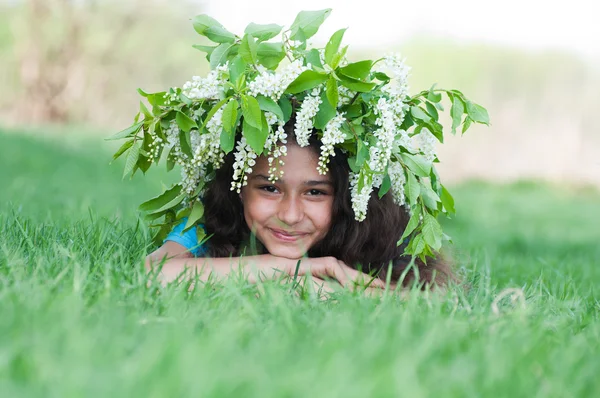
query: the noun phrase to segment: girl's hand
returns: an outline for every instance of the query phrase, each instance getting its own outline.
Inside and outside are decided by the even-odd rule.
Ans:
[[[296,275],[296,268],[298,276],[304,276],[309,274],[313,277],[323,280],[330,279],[334,279],[340,284],[345,287],[353,289],[366,287],[370,288],[385,289],[385,282],[378,278],[356,270],[350,267],[343,262],[333,257],[320,257],[318,258],[304,258],[297,260],[288,260],[282,268],[277,267],[290,276]],[[300,263],[298,267],[298,260]]]

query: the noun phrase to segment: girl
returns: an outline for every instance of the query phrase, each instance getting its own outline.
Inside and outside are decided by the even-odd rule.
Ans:
[[[299,147],[294,133],[295,115],[283,126],[288,137],[282,170],[283,177],[274,182],[269,179],[270,164],[265,156],[259,156],[253,169],[240,193],[230,189],[233,171],[234,155],[230,152],[204,195],[205,217],[204,231],[212,237],[204,245],[199,245],[195,228],[181,234],[185,221],[172,231],[159,249],[149,255],[146,262],[148,269],[164,261],[159,276],[163,282],[173,281],[182,275],[185,279],[197,274],[200,280],[207,280],[210,275],[223,278],[234,272],[242,272],[251,282],[261,278],[273,278],[282,275],[310,275],[318,282],[331,277],[342,285],[369,284],[369,289],[383,289],[389,270],[393,285],[407,271],[401,282],[404,287],[416,281],[431,285],[444,285],[452,276],[448,264],[432,259],[425,264],[417,259],[415,266],[418,272],[408,269],[411,256],[402,256],[405,245],[397,245],[410,218],[405,208],[394,203],[390,191],[379,199],[376,191],[371,192],[366,220],[356,221],[350,198],[349,170],[347,156],[337,148],[330,160],[328,173],[322,176],[317,170],[321,142],[312,133],[308,146]],[[258,242],[255,255],[245,255],[254,236]]]

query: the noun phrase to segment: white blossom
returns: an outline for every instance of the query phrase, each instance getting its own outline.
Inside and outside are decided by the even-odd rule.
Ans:
[[[394,201],[397,205],[401,206],[406,203],[405,192],[405,187],[406,179],[402,165],[398,162],[390,162],[388,169],[388,173],[391,181],[391,189]]]
[[[238,142],[236,146],[236,151],[234,155],[235,160],[233,166],[233,170],[234,170],[232,178],[231,190],[235,190],[239,193],[243,186],[247,185],[248,175],[252,172],[252,168],[256,162],[257,155],[246,141],[245,137],[242,137]]]
[[[270,98],[277,102],[289,85],[304,71],[308,69],[305,65],[304,67],[301,60],[295,60],[280,71],[275,72],[267,69],[259,65],[259,75],[252,81],[248,82],[247,86],[249,95],[256,97],[258,95],[262,95]]]
[[[415,145],[429,162],[433,162],[436,157],[436,145],[437,139],[427,128],[423,128],[420,133],[412,137],[413,141]]]
[[[278,125],[278,127],[269,134],[264,147],[267,151],[267,159],[269,166],[269,181],[274,182],[279,178],[283,177],[283,171],[282,166],[285,164],[283,158],[287,153],[287,148],[285,145],[287,142],[287,135],[282,125]],[[273,164],[277,160],[277,165]]]
[[[350,173],[351,199],[352,207],[355,214],[355,219],[358,221],[363,221],[366,217],[367,210],[370,197],[372,189],[372,181],[369,181],[369,178],[364,178],[365,182],[362,188],[359,193],[358,186],[359,179],[360,173]]]
[[[223,91],[223,86],[227,79],[225,75],[228,71],[228,61],[223,65],[219,65],[216,69],[211,71],[205,78],[198,76],[193,76],[191,81],[185,83],[182,88],[182,93],[187,97],[191,99],[197,99],[220,98],[221,94]]]
[[[299,110],[296,115],[295,128],[296,141],[300,147],[308,146],[310,136],[314,127],[313,123],[313,119],[316,115],[319,109],[319,106],[322,102],[320,96],[320,88],[318,87],[305,97]]]
[[[382,91],[386,92],[394,97],[399,97],[402,101],[409,95],[408,76],[411,68],[405,65],[404,61],[399,54],[389,54],[384,56],[384,58],[381,64],[384,68],[379,68],[378,70],[388,74],[391,79],[389,83],[382,87]]]
[[[345,138],[341,128],[342,124],[345,119],[344,114],[338,112],[335,117],[328,122],[323,132],[323,136],[321,140],[322,144],[320,149],[321,149],[318,165],[318,171],[321,175],[325,175],[328,170],[329,156],[335,156],[334,146],[344,142]]]

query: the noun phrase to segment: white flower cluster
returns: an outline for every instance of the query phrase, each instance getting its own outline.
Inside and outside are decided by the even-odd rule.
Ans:
[[[404,63],[404,59],[401,58],[399,54],[389,54],[384,57],[382,64],[383,68],[379,71],[386,72],[390,75],[391,80],[386,86],[382,87],[382,91],[386,92],[394,97],[399,97],[402,101],[409,95],[408,76],[411,69]]]
[[[405,187],[406,179],[402,165],[398,162],[390,162],[388,169],[388,173],[391,181],[391,189],[394,201],[397,205],[401,206],[406,203],[405,192]]]
[[[310,136],[314,127],[313,123],[313,119],[319,110],[319,106],[322,102],[320,95],[320,87],[315,87],[310,94],[305,97],[296,116],[295,129],[296,140],[299,146],[302,147],[308,146]]]
[[[433,162],[436,157],[436,145],[437,139],[427,128],[423,128],[420,133],[412,137],[413,141],[424,156],[429,162]]]
[[[257,155],[246,141],[245,137],[242,137],[238,142],[236,146],[236,151],[234,155],[235,159],[233,166],[234,171],[232,178],[231,191],[236,190],[239,194],[243,186],[247,185],[248,175],[252,172],[252,168],[256,163]]]
[[[258,95],[262,95],[278,101],[281,96],[290,84],[303,72],[308,69],[305,65],[304,67],[301,60],[296,60],[280,71],[274,72],[267,69],[258,64],[259,74],[253,81],[247,83],[248,94],[255,97]]]
[[[404,105],[402,101],[395,100],[391,100],[381,97],[374,108],[374,112],[378,117],[375,123],[380,127],[373,133],[377,140],[376,144],[369,149],[369,168],[376,173],[383,173],[388,165],[391,156],[394,140],[396,135],[396,131],[402,122],[404,117]]]
[[[191,99],[198,99],[219,98],[221,93],[223,90],[223,86],[227,79],[226,73],[228,72],[228,61],[223,65],[219,65],[216,69],[211,71],[205,78],[198,76],[193,76],[191,81],[185,83],[182,88],[182,93],[187,97]]]
[[[277,160],[278,166],[282,167],[285,163],[281,158],[287,154],[287,148],[285,144],[287,144],[287,134],[286,134],[283,126],[279,125],[276,129],[269,134],[265,143],[265,148],[267,151],[267,158],[269,166],[269,181],[274,182],[279,178],[283,177],[283,169],[274,165],[274,161]]]
[[[368,177],[364,177],[366,180],[362,188],[359,193],[358,189],[360,174],[358,173],[350,173],[351,199],[352,207],[357,221],[363,221],[366,217],[369,199],[370,199],[372,188],[372,181],[368,181],[369,179]]]
[[[321,175],[325,175],[328,171],[329,156],[335,156],[334,145],[343,143],[345,139],[343,132],[341,130],[341,126],[345,119],[344,114],[338,112],[335,117],[328,122],[323,132],[321,151],[318,164],[318,171]]]
[[[353,91],[342,85],[341,84],[338,88],[339,96],[339,102],[338,107],[341,106],[349,104],[356,94],[357,93]]]

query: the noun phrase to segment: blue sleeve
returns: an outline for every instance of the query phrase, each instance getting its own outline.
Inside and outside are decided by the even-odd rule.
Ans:
[[[183,233],[183,230],[187,221],[187,217],[182,219],[182,222],[174,227],[173,229],[165,239],[163,243],[167,241],[172,241],[180,244],[190,251],[195,257],[200,257],[207,251],[204,245],[199,244],[197,236],[197,231],[195,226],[191,228],[187,231]],[[202,225],[199,226],[203,227]]]

